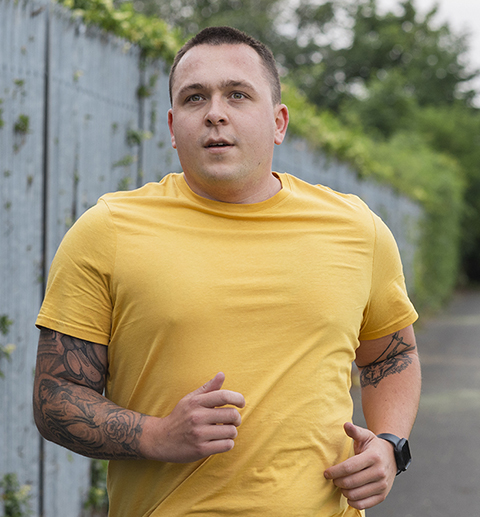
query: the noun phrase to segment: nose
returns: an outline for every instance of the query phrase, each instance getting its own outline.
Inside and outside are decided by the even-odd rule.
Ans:
[[[228,123],[227,107],[221,98],[212,97],[208,105],[207,111],[205,115],[205,122],[207,126],[215,126]]]

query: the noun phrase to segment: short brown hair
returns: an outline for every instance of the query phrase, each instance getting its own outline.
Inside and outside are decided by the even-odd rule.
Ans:
[[[170,71],[169,80],[169,89],[170,101],[172,105],[172,89],[174,73],[182,57],[192,48],[199,45],[245,44],[254,49],[260,57],[268,75],[272,90],[272,97],[274,104],[281,103],[281,89],[280,80],[274,57],[272,53],[264,44],[240,30],[226,26],[210,27],[204,29],[191,39],[180,49],[175,58]]]

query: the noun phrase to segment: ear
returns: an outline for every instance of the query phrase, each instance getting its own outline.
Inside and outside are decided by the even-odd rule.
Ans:
[[[275,134],[274,143],[279,146],[283,141],[287,130],[289,119],[289,114],[287,106],[284,104],[280,104],[275,107]]]
[[[176,145],[173,127],[173,110],[171,109],[169,109],[168,114],[168,125],[171,137],[171,140],[172,146],[175,150],[176,149]]]

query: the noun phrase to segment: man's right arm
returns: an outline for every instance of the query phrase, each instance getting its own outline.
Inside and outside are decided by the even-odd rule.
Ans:
[[[189,462],[201,459],[210,455],[231,450],[241,421],[240,415],[235,407],[221,407],[225,405],[243,407],[245,402],[241,394],[227,390],[220,390],[225,378],[221,372],[201,387],[181,399],[170,415],[164,418],[153,417],[120,407],[103,396],[108,365],[107,347],[46,329],[41,329],[38,348],[33,400],[35,421],[42,436],[47,439],[85,456],[104,459],[147,459],[171,462]]]

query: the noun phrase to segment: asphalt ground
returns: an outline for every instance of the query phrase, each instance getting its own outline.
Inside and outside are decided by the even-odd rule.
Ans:
[[[410,438],[410,444],[413,461],[408,471],[398,476],[386,501],[367,511],[367,517],[480,517],[480,291],[463,291],[457,293],[446,309],[432,318],[421,320],[415,325],[418,348],[422,365],[422,395],[417,419]],[[359,388],[355,384],[351,391],[355,402],[354,421],[360,425],[365,425],[361,413]]]

